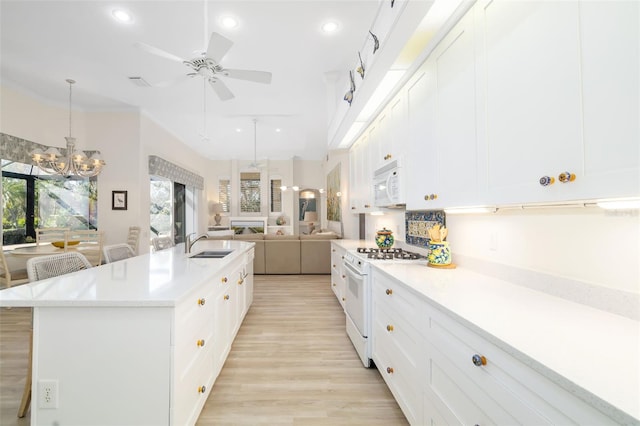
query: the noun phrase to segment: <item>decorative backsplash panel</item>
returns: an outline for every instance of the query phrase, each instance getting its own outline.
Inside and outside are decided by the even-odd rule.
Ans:
[[[445,227],[446,223],[446,216],[444,211],[440,210],[431,210],[427,211],[405,211],[405,218],[406,244],[427,248],[430,241],[427,230],[437,223]]]

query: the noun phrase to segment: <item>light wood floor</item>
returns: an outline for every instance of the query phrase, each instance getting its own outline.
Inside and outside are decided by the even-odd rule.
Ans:
[[[376,369],[364,369],[345,332],[345,318],[341,307],[330,289],[330,276],[255,276],[254,302],[235,340],[229,356],[198,421],[198,426],[221,425],[407,425],[406,420]],[[29,412],[25,419],[17,419],[16,414],[23,388],[27,363],[30,309],[0,309],[0,424],[4,426],[29,425]]]

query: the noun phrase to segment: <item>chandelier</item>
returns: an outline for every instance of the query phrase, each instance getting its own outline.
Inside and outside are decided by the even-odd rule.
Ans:
[[[75,151],[75,138],[71,136],[72,118],[72,85],[76,82],[70,78],[65,81],[69,84],[69,136],[65,137],[66,141],[66,155],[62,155],[58,149],[54,147],[50,147],[44,152],[38,148],[31,152],[31,157],[34,164],[44,171],[51,174],[57,174],[65,176],[75,175],[83,177],[92,177],[99,174],[106,163],[102,159],[98,151],[89,157],[82,151]]]

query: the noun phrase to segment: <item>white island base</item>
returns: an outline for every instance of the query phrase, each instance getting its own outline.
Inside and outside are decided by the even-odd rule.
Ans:
[[[230,248],[235,252],[222,259],[194,259],[183,253],[183,247],[138,257],[88,270],[1,291],[0,306],[33,306],[33,353],[31,425],[190,425],[195,423],[230,350],[231,344],[252,301],[253,287],[253,244],[241,242],[213,242],[205,241],[194,246],[194,254],[203,249]]]

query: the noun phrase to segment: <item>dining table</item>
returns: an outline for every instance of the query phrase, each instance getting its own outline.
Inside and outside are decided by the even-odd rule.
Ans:
[[[45,243],[38,245],[21,247],[8,251],[11,255],[18,257],[30,258],[35,257],[49,255],[60,254],[65,253],[65,249],[56,247],[52,244]],[[75,245],[69,246],[66,251],[77,251],[82,253],[85,250],[95,250],[98,245],[94,243],[82,243]]]

